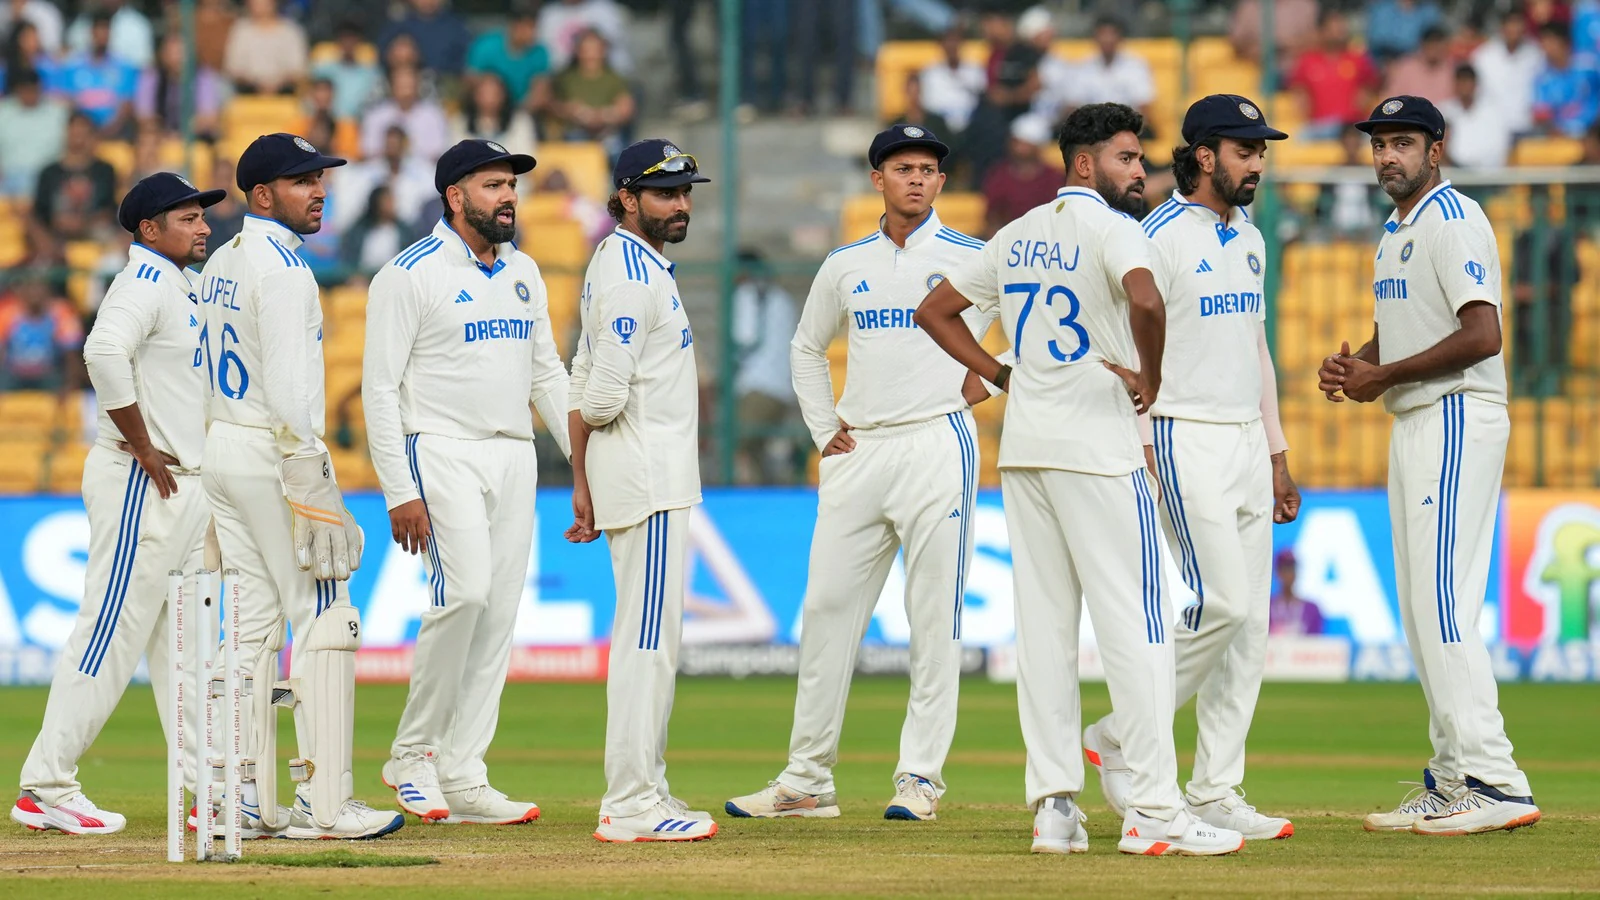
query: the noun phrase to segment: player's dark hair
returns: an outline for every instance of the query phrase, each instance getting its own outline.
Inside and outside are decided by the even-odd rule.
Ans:
[[[1572,32],[1571,27],[1553,19],[1543,23],[1538,30],[1539,37],[1549,36],[1557,38],[1568,46],[1572,46]]]
[[[626,211],[620,199],[621,188],[612,194],[608,199],[606,207],[608,213],[613,219],[619,223],[623,221]]]
[[[1063,123],[1058,134],[1058,144],[1066,170],[1071,173],[1073,159],[1081,150],[1102,144],[1121,132],[1131,132],[1137,136],[1144,128],[1144,118],[1139,112],[1128,106],[1116,103],[1098,103],[1081,106],[1072,112]]]
[[[1176,147],[1172,150],[1172,170],[1179,193],[1187,197],[1197,190],[1203,175],[1196,153],[1198,148],[1205,147],[1209,149],[1215,154],[1219,151],[1222,138],[1218,136],[1212,136],[1195,144]]]

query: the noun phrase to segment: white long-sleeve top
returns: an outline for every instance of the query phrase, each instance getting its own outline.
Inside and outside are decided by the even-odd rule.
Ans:
[[[362,390],[369,451],[389,509],[421,497],[406,460],[405,437],[418,432],[474,441],[499,436],[532,441],[531,401],[565,454],[571,456],[567,425],[568,376],[553,339],[545,284],[535,262],[509,242],[496,247],[494,264],[485,266],[451,225],[441,219],[431,234],[401,252],[375,275],[368,293]]]
[[[921,421],[966,408],[961,392],[967,370],[938,347],[912,320],[917,306],[933,287],[983,250],[983,242],[942,225],[934,209],[908,237],[903,248],[896,246],[881,230],[832,252],[824,261],[813,282],[789,353],[793,382],[805,422],[818,448],[824,448],[843,422],[859,429]],[[848,351],[845,387],[836,408],[827,351],[840,332],[847,332]],[[998,314],[970,308],[962,315],[980,342]]]
[[[247,213],[241,234],[211,254],[203,271],[199,296],[204,315],[203,331],[212,386],[209,405],[209,419],[271,431],[284,457],[319,453],[325,420],[325,391],[321,309],[318,288],[310,267],[295,252],[302,242],[298,234],[274,220]]]
[[[635,234],[619,228],[599,244],[587,270],[581,304],[582,335],[572,366],[571,405],[593,429],[587,443],[586,468],[597,529],[622,528],[637,524],[655,512],[688,507],[701,500],[698,449],[698,382],[692,330],[673,276],[675,267]]]
[[[207,373],[204,364],[199,310],[186,272],[169,258],[136,242],[130,247],[128,266],[113,280],[99,308],[94,325],[83,346],[84,362],[95,390],[98,419],[98,443],[113,446],[124,438],[107,413],[138,403],[153,447],[177,460],[183,470],[199,471],[206,434]]]

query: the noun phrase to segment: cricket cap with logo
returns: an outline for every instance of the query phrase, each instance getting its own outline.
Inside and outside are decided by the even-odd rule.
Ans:
[[[1230,94],[1214,94],[1202,98],[1190,106],[1184,117],[1181,133],[1185,144],[1192,146],[1214,137],[1229,138],[1240,140],[1285,140],[1289,135],[1268,125],[1258,105],[1245,96]]]
[[[1411,95],[1398,95],[1386,99],[1376,106],[1368,119],[1354,124],[1355,128],[1370,135],[1378,128],[1393,125],[1417,127],[1436,140],[1443,140],[1447,124],[1442,114],[1432,102],[1425,98]]]
[[[258,137],[245,149],[236,166],[236,181],[239,188],[247,194],[258,184],[267,184],[277,179],[345,165],[346,159],[324,155],[304,138],[286,133],[274,133]]]
[[[613,172],[614,188],[635,191],[642,188],[671,188],[696,183],[708,183],[710,179],[700,174],[697,161],[693,156],[685,153],[670,141],[658,138],[640,140],[624,148],[618,157]]]
[[[168,172],[158,172],[143,178],[130,189],[121,202],[117,215],[118,224],[127,231],[136,234],[140,223],[191,201],[196,202],[203,208],[215,205],[227,197],[224,190],[201,191],[180,175]]]
[[[870,167],[876,170],[889,155],[900,150],[918,147],[930,150],[941,163],[949,155],[950,149],[932,132],[918,125],[901,123],[893,125],[877,134],[870,145],[867,156]]]
[[[534,169],[537,163],[532,155],[512,153],[496,141],[469,138],[459,142],[444,152],[436,163],[435,186],[441,196],[449,186],[469,174],[492,163],[509,162],[513,175],[520,175]]]

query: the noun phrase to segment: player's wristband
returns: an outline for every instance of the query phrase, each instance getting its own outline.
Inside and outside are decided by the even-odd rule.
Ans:
[[[1007,390],[1012,369],[1011,366],[1002,364],[992,382],[996,387],[1003,391]]]

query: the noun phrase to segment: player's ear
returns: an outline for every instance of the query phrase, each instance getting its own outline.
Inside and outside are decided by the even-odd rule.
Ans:
[[[1194,147],[1194,157],[1199,170],[1203,174],[1208,175],[1213,174],[1216,166],[1216,154],[1211,148],[1203,144],[1199,144]]]
[[[871,180],[874,187],[878,192],[883,193],[885,186],[885,179],[883,173],[878,169],[873,169],[870,174]]]

